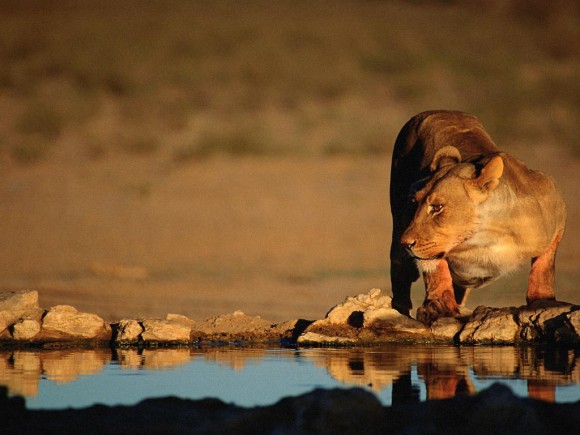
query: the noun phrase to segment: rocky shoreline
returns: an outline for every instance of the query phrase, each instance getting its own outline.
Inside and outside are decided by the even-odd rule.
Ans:
[[[495,308],[481,306],[459,318],[441,318],[429,327],[399,313],[391,307],[391,298],[375,288],[367,293],[348,298],[331,309],[324,319],[312,321],[300,319],[274,323],[257,316],[249,316],[240,311],[208,318],[203,321],[195,321],[179,314],[169,314],[163,319],[124,319],[108,323],[95,314],[80,312],[72,306],[58,305],[44,310],[38,305],[38,291],[25,290],[0,294],[0,345],[5,347],[54,346],[168,346],[199,345],[215,343],[262,343],[309,346],[341,346],[378,345],[397,342],[414,343],[443,343],[465,345],[494,344],[508,345],[536,343],[580,347],[580,306],[563,302],[539,301],[530,306]]]
[[[60,305],[45,310],[38,306],[38,292],[29,290],[0,294],[0,346],[21,348],[88,347],[113,347],[115,352],[143,350],[131,347],[166,347],[199,346],[223,343],[301,346],[361,346],[403,342],[407,343],[492,344],[512,345],[534,343],[579,348],[580,306],[554,301],[523,307],[496,308],[480,307],[458,319],[440,319],[429,328],[393,310],[390,305],[391,298],[374,289],[367,293],[348,298],[330,310],[324,319],[314,321],[298,320],[275,323],[239,312],[212,317],[199,322],[177,314],[168,314],[165,319],[124,319],[109,323],[94,314],[80,312],[73,307]],[[97,405],[82,409],[46,410],[29,410],[21,396],[9,397],[6,387],[0,387],[0,415],[4,429],[14,433],[169,433],[216,434],[237,432],[250,433],[521,433],[531,434],[572,433],[580,426],[580,402],[557,404],[535,399],[518,397],[505,385],[495,384],[475,395],[459,394],[450,399],[421,402],[411,398],[390,407],[383,406],[373,394],[360,388],[324,390],[319,389],[296,397],[287,397],[270,406],[247,408],[225,403],[216,399],[190,400],[171,397],[145,400],[133,406],[109,406]]]

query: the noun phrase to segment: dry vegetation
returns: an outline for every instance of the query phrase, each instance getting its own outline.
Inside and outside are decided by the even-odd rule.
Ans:
[[[150,315],[172,310],[198,316],[239,308],[277,318],[317,315],[347,294],[373,286],[386,288],[388,231],[388,155],[398,129],[413,113],[432,108],[454,108],[478,114],[500,146],[556,174],[573,200],[580,126],[580,8],[576,1],[473,0],[466,2],[442,1],[157,1],[5,0],[0,3],[0,187],[0,229],[3,239],[0,285],[6,288],[29,286],[44,288],[47,303],[71,303],[110,316],[130,315],[131,309]],[[576,282],[573,242],[562,248],[569,295]]]
[[[415,1],[249,1],[242,4],[234,1],[90,1],[4,0],[0,6],[0,94],[3,118],[0,124],[0,141],[4,153],[20,163],[40,159],[60,148],[93,158],[119,152],[134,154],[154,153],[180,161],[221,152],[231,154],[294,154],[375,153],[389,150],[392,136],[409,115],[426,108],[452,107],[479,114],[500,143],[557,144],[572,147],[579,134],[580,68],[580,9],[575,1],[473,1],[469,2]]]

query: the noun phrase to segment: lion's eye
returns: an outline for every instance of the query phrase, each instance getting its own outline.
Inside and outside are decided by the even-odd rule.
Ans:
[[[431,204],[430,207],[430,213],[434,215],[439,213],[442,211],[443,207],[443,205],[441,204]]]

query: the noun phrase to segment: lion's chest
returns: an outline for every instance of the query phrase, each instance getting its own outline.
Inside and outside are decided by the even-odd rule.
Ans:
[[[465,243],[448,253],[447,259],[454,282],[465,287],[477,288],[513,270],[525,262],[526,258],[516,244],[507,240],[498,240],[493,243],[478,244],[476,239],[469,243]]]

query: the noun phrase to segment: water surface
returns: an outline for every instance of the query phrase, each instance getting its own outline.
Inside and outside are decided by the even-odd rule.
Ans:
[[[212,397],[241,406],[271,405],[283,397],[303,394],[316,388],[361,387],[374,392],[384,405],[446,398],[462,394],[474,394],[498,381],[506,384],[519,396],[559,402],[580,401],[580,370],[576,366],[575,351],[561,349],[548,351],[540,348],[421,346],[415,345],[349,349],[302,349],[219,347],[204,349],[149,349],[45,350],[41,351],[19,350],[0,352],[0,385],[6,385],[10,395],[24,395],[28,409],[54,409],[87,407],[94,404],[117,405],[133,405],[146,398],[170,396],[193,399]]]

